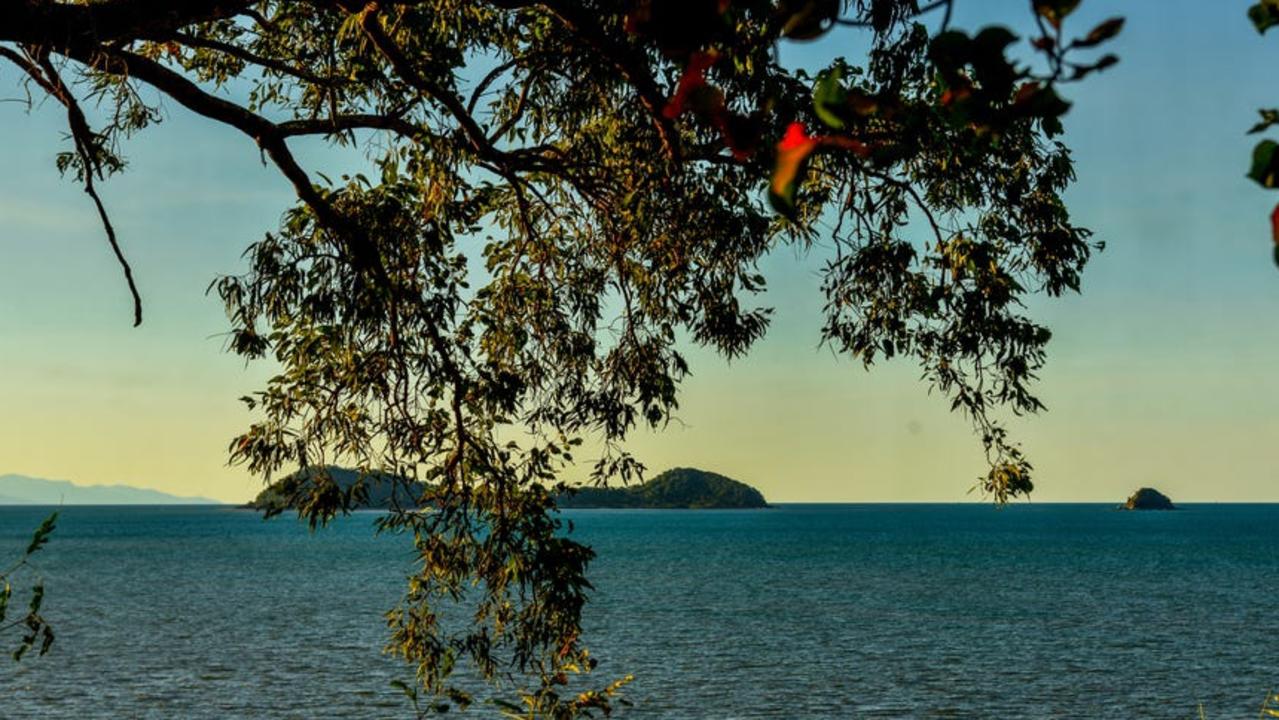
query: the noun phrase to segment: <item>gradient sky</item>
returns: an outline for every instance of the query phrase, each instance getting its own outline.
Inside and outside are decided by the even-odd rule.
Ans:
[[[1076,103],[1066,119],[1066,140],[1075,150],[1079,180],[1067,197],[1076,218],[1109,246],[1089,265],[1082,295],[1033,303],[1034,314],[1055,331],[1039,390],[1049,412],[1013,425],[1037,469],[1036,501],[1115,501],[1141,484],[1153,484],[1182,501],[1279,501],[1279,322],[1279,273],[1270,260],[1268,213],[1278,197],[1243,178],[1255,138],[1244,135],[1258,108],[1279,105],[1279,37],[1259,38],[1244,16],[1248,2],[1086,0],[1067,26],[1080,35],[1108,15],[1125,15],[1129,23],[1112,48],[1121,64],[1063,92]],[[167,120],[126,146],[131,170],[100,187],[144,293],[146,322],[131,328],[128,296],[89,200],[74,183],[59,179],[52,162],[62,145],[62,118],[51,102],[28,114],[16,102],[0,102],[0,470],[85,484],[120,483],[239,502],[255,493],[261,481],[225,464],[227,444],[252,418],[235,399],[256,388],[268,373],[221,352],[227,325],[218,302],[203,292],[215,275],[238,272],[242,248],[274,225],[293,198],[284,180],[261,164],[250,140],[166,102]],[[818,348],[820,251],[807,257],[782,249],[763,265],[776,315],[772,331],[747,359],[728,364],[708,351],[689,350],[694,376],[685,386],[679,423],[660,434],[638,433],[630,447],[654,472],[679,464],[714,470],[753,483],[772,501],[963,501],[984,466],[978,441],[943,399],[926,391],[908,361],[863,371],[859,364]],[[1033,28],[1025,3],[992,3],[960,0],[955,26],[969,29],[998,21],[1025,35]],[[863,41],[852,31],[838,31],[817,44],[785,46],[786,62],[811,66],[834,54],[859,55]],[[0,99],[19,96],[14,72],[0,69]],[[313,168],[326,168],[320,147],[303,149]]]

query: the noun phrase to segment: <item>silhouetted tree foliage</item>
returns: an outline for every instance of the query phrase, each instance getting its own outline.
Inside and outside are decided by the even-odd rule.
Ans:
[[[119,143],[160,118],[139,89],[149,85],[171,102],[242,132],[294,187],[299,201],[277,230],[249,246],[247,273],[214,282],[233,324],[230,349],[248,358],[271,357],[280,371],[247,402],[260,419],[231,446],[232,457],[259,474],[337,464],[423,483],[422,512],[391,512],[381,524],[412,534],[421,560],[403,601],[390,615],[393,650],[412,663],[432,702],[466,705],[472,700],[449,679],[460,660],[503,687],[494,701],[516,715],[567,717],[608,707],[617,684],[593,691],[568,690],[569,675],[593,668],[579,627],[592,551],[566,536],[554,511],[563,471],[585,439],[602,448],[591,475],[597,483],[635,478],[641,467],[621,446],[631,429],[667,423],[689,370],[680,343],[707,345],[732,358],[744,354],[769,326],[758,259],[778,247],[834,246],[820,282],[826,301],[821,341],[866,365],[902,354],[918,362],[925,380],[972,420],[990,460],[978,486],[1000,503],[1031,491],[1031,467],[996,415],[1040,410],[1030,387],[1051,334],[1022,311],[1028,295],[1076,290],[1093,247],[1061,199],[1074,171],[1061,133],[1062,85],[1115,63],[1093,51],[1121,29],[1115,19],[1074,38],[1064,22],[1077,1],[1035,0],[1027,8],[1039,31],[1026,40],[999,26],[969,34],[950,26],[953,1],[632,0],[234,1],[109,0],[86,4],[27,0],[0,4],[0,55],[66,109],[72,147],[57,162],[93,196],[113,247],[120,248],[93,183],[123,167]],[[865,56],[838,59],[816,77],[778,64],[778,43],[813,39],[835,30],[869,41]],[[370,172],[333,181],[303,169],[289,143],[309,135],[366,153]],[[314,523],[349,508],[351,493],[321,493],[301,504]],[[438,618],[450,603],[466,607],[472,622],[446,628]],[[85,99],[104,108],[94,125],[80,108]]]
[[[1251,165],[1247,175],[1263,187],[1269,189],[1279,188],[1279,144],[1269,139],[1260,140],[1254,148]],[[1250,7],[1247,14],[1257,31],[1262,34],[1279,24],[1279,0],[1263,0]],[[1279,123],[1279,108],[1264,108],[1259,110],[1260,120],[1248,132],[1254,134],[1264,132]],[[1273,255],[1275,263],[1279,266],[1279,205],[1276,205],[1270,216],[1272,236],[1274,243]]]
[[[9,634],[17,630],[18,638],[13,650],[9,651],[14,662],[20,661],[27,652],[36,647],[40,656],[48,652],[54,642],[55,636],[50,625],[41,613],[44,597],[44,584],[31,558],[44,546],[55,529],[58,513],[54,512],[48,516],[34,532],[22,554],[6,568],[0,568],[0,635],[7,647]],[[31,583],[25,602],[16,602],[14,582]]]

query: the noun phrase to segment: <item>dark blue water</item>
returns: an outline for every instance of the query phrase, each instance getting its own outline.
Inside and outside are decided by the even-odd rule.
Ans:
[[[1279,684],[1279,505],[1196,505],[1172,513],[1121,513],[1100,505],[1034,505],[998,511],[986,506],[795,505],[760,511],[571,511],[579,535],[599,551],[592,577],[598,589],[587,616],[588,638],[606,676],[633,673],[631,718],[1197,718],[1200,702],[1208,718],[1255,718],[1266,690]],[[40,560],[58,639],[51,654],[14,665],[0,658],[0,718],[225,718],[408,717],[402,697],[387,684],[411,673],[382,653],[384,612],[396,601],[410,557],[403,538],[372,536],[370,515],[357,515],[313,536],[291,519],[265,523],[251,512],[206,508],[71,508]],[[0,508],[0,561],[16,554],[45,511],[31,508]]]

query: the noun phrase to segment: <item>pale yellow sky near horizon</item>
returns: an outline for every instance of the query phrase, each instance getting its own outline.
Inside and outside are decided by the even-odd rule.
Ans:
[[[1035,501],[1119,501],[1139,485],[1156,485],[1178,501],[1279,501],[1275,440],[1279,435],[1279,274],[1269,260],[1268,214],[1276,199],[1243,178],[1253,139],[1243,134],[1259,106],[1273,106],[1279,96],[1270,76],[1279,45],[1258,39],[1237,7],[1224,12],[1183,0],[1171,4],[1122,4],[1129,21],[1118,43],[1121,65],[1064,93],[1077,103],[1066,117],[1066,140],[1076,151],[1079,181],[1067,196],[1076,217],[1110,245],[1086,271],[1083,296],[1034,301],[1031,311],[1055,332],[1039,391],[1050,410],[1012,425],[1037,469]],[[147,318],[140,329],[129,328],[128,297],[91,205],[73,183],[59,180],[52,164],[62,133],[59,114],[47,105],[28,115],[14,104],[0,108],[0,314],[0,472],[93,484],[124,484],[239,503],[257,493],[261,481],[226,465],[226,445],[253,419],[236,399],[258,387],[267,372],[221,352],[222,309],[204,290],[217,273],[236,272],[244,245],[274,227],[291,198],[287,184],[261,165],[251,142],[166,104],[169,119],[125,147],[133,166],[101,187],[145,295]],[[689,352],[694,376],[685,386],[680,421],[660,434],[637,432],[630,449],[655,473],[670,466],[695,466],[755,484],[772,501],[965,501],[984,465],[978,441],[942,397],[926,392],[914,367],[901,361],[869,371],[816,347],[821,302],[816,275],[821,260],[781,250],[763,264],[772,289],[763,302],[778,307],[772,331],[750,356],[730,364],[701,349]],[[1116,11],[1112,4],[1086,2],[1080,28]],[[15,92],[13,72],[0,69],[0,96]],[[1006,22],[1018,29],[1026,14],[1019,3]],[[314,146],[302,148],[315,167],[327,167]]]

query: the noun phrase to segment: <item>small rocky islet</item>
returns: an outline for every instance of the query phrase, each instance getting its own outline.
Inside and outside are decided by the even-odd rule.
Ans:
[[[1126,510],[1172,510],[1176,509],[1169,497],[1154,488],[1144,487],[1134,492],[1120,508]]]

